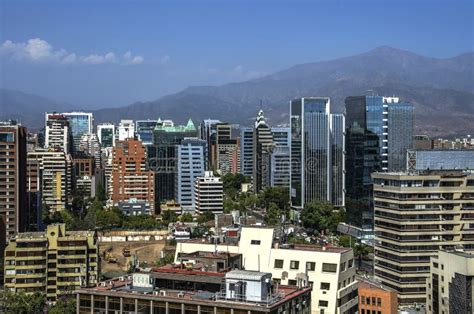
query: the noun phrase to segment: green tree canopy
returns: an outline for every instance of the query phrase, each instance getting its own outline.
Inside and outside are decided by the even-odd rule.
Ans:
[[[305,228],[314,230],[318,232],[327,230],[331,232],[335,232],[338,224],[344,220],[344,210],[335,210],[331,203],[323,201],[324,202],[312,202],[306,203],[304,208],[301,213],[301,217],[300,218],[302,223]]]

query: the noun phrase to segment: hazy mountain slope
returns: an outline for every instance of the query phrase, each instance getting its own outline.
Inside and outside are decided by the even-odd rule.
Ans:
[[[254,80],[217,86],[203,86],[191,87],[173,95],[169,95],[152,102],[138,103],[122,108],[98,110],[95,115],[98,121],[116,120],[121,117],[135,118],[164,117],[184,121],[190,117],[196,120],[211,117],[245,124],[249,124],[263,101],[263,107],[272,124],[287,122],[289,100],[295,97],[315,95],[332,97],[332,111],[341,112],[344,108],[344,98],[349,95],[365,94],[370,90],[382,95],[396,95],[415,104],[419,129],[435,134],[443,134],[474,130],[474,125],[470,122],[474,117],[474,53],[467,53],[453,58],[439,59],[421,56],[410,52],[388,47],[381,47],[366,53],[334,60],[297,65],[288,69]]]

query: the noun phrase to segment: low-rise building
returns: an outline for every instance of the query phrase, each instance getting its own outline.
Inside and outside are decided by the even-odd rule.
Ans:
[[[427,307],[426,309],[428,314],[447,313],[473,313],[474,309],[473,305],[474,295],[474,254],[470,254],[460,251],[439,251],[437,257],[431,257],[431,268],[430,275],[428,279],[427,298]]]
[[[135,273],[131,276],[123,277],[100,283],[97,287],[80,289],[76,290],[77,300],[77,313],[167,313],[171,314],[186,313],[232,313],[236,314],[259,313],[296,313],[309,314],[311,310],[311,288],[301,282],[300,286],[283,286],[273,284],[270,273],[251,271],[234,270],[227,272],[214,272],[193,270],[171,267],[156,268],[150,273]]]
[[[96,233],[92,231],[67,231],[64,224],[54,224],[48,226],[45,232],[32,232],[20,233],[10,240],[5,250],[5,277],[4,281],[5,289],[14,292],[25,292],[29,293],[40,292],[46,293],[48,300],[55,302],[60,295],[69,294],[75,289],[95,285],[98,281],[100,273],[99,254]]]
[[[397,291],[389,287],[383,285],[379,282],[365,278],[357,277],[358,282],[359,306],[359,314],[393,314],[397,313],[398,307],[398,298]]]
[[[348,248],[326,247],[319,247],[312,245],[286,245],[280,243],[273,228],[261,227],[242,227],[240,234],[239,241],[234,242],[214,243],[193,240],[178,242],[174,261],[179,262],[178,253],[191,253],[199,251],[237,253],[242,254],[243,269],[272,273],[273,281],[283,285],[296,285],[301,276],[307,275],[309,283],[313,286],[312,295],[312,313],[356,313],[358,309],[357,281],[355,279],[355,269],[353,251]]]

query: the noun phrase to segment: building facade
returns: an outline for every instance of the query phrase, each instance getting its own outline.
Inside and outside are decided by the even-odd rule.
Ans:
[[[0,122],[0,215],[2,215],[5,226],[6,237],[8,238],[20,232],[24,231],[27,226],[27,136],[27,132],[26,128],[16,123],[16,121],[8,121],[6,122]]]
[[[181,206],[184,211],[195,211],[195,204],[194,187],[196,179],[204,176],[205,169],[204,152],[205,154],[206,145],[205,141],[195,138],[186,138],[180,143],[182,144],[176,146],[177,166],[175,189],[176,200]]]
[[[195,208],[198,213],[210,212],[215,213],[223,213],[223,185],[222,181],[219,177],[215,177],[211,171],[206,171],[203,177],[198,177],[195,182],[194,192],[195,204]]]
[[[469,254],[462,251],[439,251],[437,256],[431,257],[431,262],[430,275],[428,278],[427,301],[426,312],[429,314],[452,313],[473,313],[474,307],[473,301],[474,299],[474,254]]]
[[[71,294],[76,288],[94,286],[98,281],[100,274],[99,252],[97,242],[97,237],[94,231],[67,231],[64,224],[55,224],[48,226],[45,232],[34,232],[20,233],[14,238],[10,240],[5,250],[5,277],[4,281],[5,289],[14,292],[24,292],[28,293],[41,292],[46,293],[48,301],[56,301],[60,295]]]
[[[184,138],[196,137],[197,131],[191,119],[186,125],[175,125],[167,123],[167,120],[158,120],[157,124],[153,132],[153,145],[147,146],[147,155],[148,169],[155,171],[155,208],[159,208],[159,205],[164,202],[175,199],[175,181],[177,159],[176,152],[176,145],[180,145]]]
[[[345,152],[344,145],[344,115],[330,114],[330,99],[326,97],[305,97],[290,101],[291,139],[291,178],[290,183],[291,203],[293,208],[303,208],[305,203],[313,201],[329,201],[335,206],[345,206],[345,163],[344,158]]]
[[[397,291],[378,282],[364,278],[358,277],[359,310],[359,314],[393,314],[398,313],[398,300]]]
[[[151,145],[153,142],[153,131],[157,123],[157,120],[136,120],[135,123],[135,132],[137,135],[138,139],[142,141],[144,146]]]
[[[155,192],[154,183],[154,172],[146,169],[146,151],[141,141],[129,137],[126,141],[117,141],[113,151],[112,187],[111,199],[114,205],[118,205],[119,202],[133,200],[143,201],[149,203],[152,212],[154,213],[155,204],[154,201]]]
[[[433,150],[407,150],[407,162],[406,169],[407,171],[426,170],[444,170],[442,169],[474,170],[474,149],[454,150]]]
[[[270,167],[269,162],[272,151],[274,147],[273,136],[271,129],[267,124],[262,110],[260,110],[257,116],[255,123],[253,137],[253,179],[254,191],[257,193],[262,191],[266,187],[270,187]]]
[[[93,133],[93,114],[84,112],[69,112],[67,113],[61,113],[68,119],[71,132],[73,145],[72,146],[72,151],[74,152],[79,150],[80,141],[83,134],[89,133]],[[49,114],[47,112],[47,120]]]
[[[133,120],[121,120],[118,126],[117,131],[117,140],[122,141],[124,141],[130,138],[134,139],[135,135],[135,125]]]
[[[59,149],[64,151],[66,154],[71,152],[72,140],[72,136],[68,118],[61,114],[47,114],[46,120],[45,131],[45,148]]]
[[[102,148],[109,147],[113,147],[115,144],[115,125],[111,123],[105,123],[97,125],[97,136],[100,144]]]
[[[179,262],[179,254],[196,252],[198,251],[238,253],[242,254],[243,266],[246,270],[256,270],[271,273],[274,281],[282,285],[295,285],[302,276],[307,275],[309,283],[313,288],[311,295],[311,305],[312,313],[356,313],[358,309],[357,282],[355,278],[355,269],[354,258],[352,249],[342,248],[324,248],[308,245],[281,245],[277,239],[273,228],[253,227],[242,227],[237,245],[225,242],[217,244],[199,241],[184,241],[178,243],[174,261]]]
[[[375,267],[375,277],[385,285],[397,290],[399,294],[399,303],[404,304],[426,303],[426,282],[430,273],[430,257],[437,255],[439,249],[453,249],[460,246],[467,251],[474,251],[474,239],[472,235],[474,226],[471,222],[474,215],[474,174],[460,171],[427,171],[414,173],[374,173],[372,176],[374,183]]]

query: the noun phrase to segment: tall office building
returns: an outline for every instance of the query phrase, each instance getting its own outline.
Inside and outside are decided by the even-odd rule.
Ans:
[[[175,125],[171,126],[159,121],[157,123],[153,132],[153,144],[147,147],[147,156],[148,168],[155,172],[155,207],[157,210],[162,202],[175,199],[175,181],[177,159],[175,146],[180,144],[184,138],[197,136],[197,131],[191,118],[186,125]]]
[[[253,175],[253,128],[242,128],[240,135],[240,170],[243,175],[250,177]]]
[[[97,125],[97,136],[102,148],[109,147],[113,147],[115,144],[115,125],[110,123],[105,123]]]
[[[41,164],[40,160],[35,159],[27,158],[27,202],[27,216],[26,220],[27,226],[26,231],[35,231],[42,230],[42,217],[41,213],[42,203],[42,175]]]
[[[65,224],[54,224],[48,226],[46,231],[38,232],[19,233],[15,239],[10,240],[5,250],[5,289],[15,293],[20,292],[32,293],[36,292],[45,293],[48,301],[54,302],[62,295],[70,295],[75,290],[81,287],[95,286],[99,277],[99,252],[96,231],[67,231]]]
[[[93,133],[93,114],[84,112],[69,112],[67,113],[62,113],[62,115],[66,117],[69,122],[69,126],[71,130],[73,144],[72,149],[73,152],[78,151],[81,138],[83,134],[88,133]],[[52,113],[46,113],[46,119],[47,121],[50,115],[55,115],[55,113],[51,114]]]
[[[271,152],[270,157],[270,185],[273,187],[290,187],[290,174],[291,170],[290,149],[291,129],[288,127],[272,127],[271,132],[272,132],[274,145]]]
[[[5,226],[6,237],[8,238],[13,236],[19,232],[24,232],[27,222],[27,194],[26,190],[27,184],[26,178],[27,158],[27,132],[26,128],[16,123],[16,121],[7,121],[5,122],[0,122],[0,215],[2,215]]]
[[[66,209],[69,204],[69,199],[72,192],[72,173],[73,163],[70,155],[66,154],[59,149],[55,151],[53,150],[38,149],[27,154],[29,163],[39,163],[39,171],[41,171],[41,190],[42,204],[45,206],[52,212],[56,212]]]
[[[201,122],[199,126],[198,134],[200,139],[206,141],[206,149],[205,156],[206,166],[206,170],[210,170],[212,162],[211,160],[213,153],[214,146],[216,142],[216,132],[217,134],[216,125],[219,123],[223,123],[219,120],[207,119]]]
[[[153,142],[153,131],[157,123],[157,120],[153,120],[147,119],[149,120],[136,120],[135,123],[135,133],[138,137],[138,139],[142,141],[143,145],[148,146],[146,145],[151,145]]]
[[[375,265],[375,277],[384,284],[398,291],[400,304],[426,304],[427,282],[430,271],[430,258],[437,255],[440,249],[452,250],[456,248],[460,248],[470,252],[474,252],[474,227],[472,223],[474,203],[474,174],[458,170],[448,171],[432,171],[385,173],[381,172],[372,174],[374,185]]]
[[[208,212],[215,213],[223,213],[223,182],[219,177],[215,177],[211,171],[206,171],[204,176],[200,177],[196,179],[194,188],[195,202],[195,207],[197,212],[200,213]]]
[[[113,151],[112,189],[111,198],[114,205],[118,205],[119,202],[138,201],[149,203],[151,211],[154,212],[154,198],[155,194],[154,179],[154,172],[146,169],[146,151],[140,140],[129,138],[124,141],[117,141]]]
[[[61,114],[47,114],[46,120],[45,133],[45,148],[59,149],[63,150],[66,154],[71,152],[72,144],[72,138],[71,129],[69,125],[69,121],[67,117]]]
[[[257,193],[270,186],[270,173],[269,158],[274,145],[272,132],[270,128],[266,123],[263,111],[261,109],[258,113],[255,123],[253,137],[253,179],[254,191]]]
[[[135,135],[135,130],[134,121],[132,120],[121,120],[118,126],[117,131],[118,140],[120,141],[124,141],[130,138],[134,139]]]
[[[406,151],[413,147],[414,125],[414,109],[412,104],[400,101],[399,97],[367,96],[352,96],[345,99],[347,126],[347,161],[348,183],[353,187],[357,187],[359,191],[351,189],[347,195],[354,199],[367,198],[370,194],[370,174],[375,171],[404,171],[406,167]]]
[[[175,190],[176,200],[181,206],[184,211],[194,211],[195,207],[194,189],[194,185],[197,178],[204,176],[205,169],[204,156],[206,145],[205,141],[195,138],[186,138],[178,145],[176,145],[176,149],[177,163],[175,181]]]
[[[329,201],[335,206],[344,206],[345,194],[344,180],[345,175],[344,150],[344,115],[330,114],[330,99],[326,97],[305,97],[290,101],[291,143],[290,153],[291,157],[291,176],[290,189],[292,206],[296,208],[303,208],[305,203],[313,201]]]
[[[100,144],[97,135],[94,133],[85,133],[81,138],[79,149],[79,152],[82,152],[89,156],[93,157],[95,161],[95,165],[97,168],[101,168],[102,162],[102,153]]]

